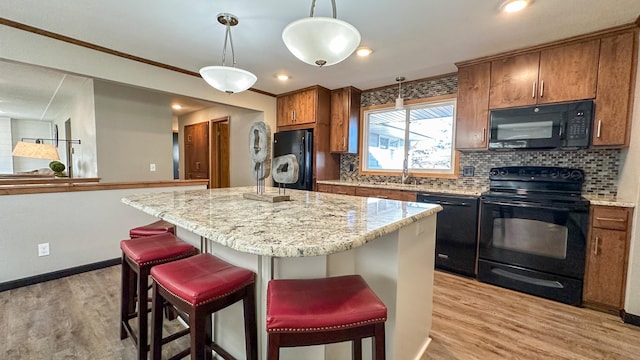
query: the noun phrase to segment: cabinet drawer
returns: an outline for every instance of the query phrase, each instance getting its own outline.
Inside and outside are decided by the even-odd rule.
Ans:
[[[354,196],[356,191],[355,187],[349,186],[333,185],[332,188],[332,192],[336,194],[345,195],[349,195]]]
[[[332,191],[332,185],[324,184],[317,184],[317,191],[320,192],[331,193]]]
[[[597,206],[593,208],[592,227],[609,229],[620,230],[626,230],[628,225],[629,212],[626,208],[604,207]]]

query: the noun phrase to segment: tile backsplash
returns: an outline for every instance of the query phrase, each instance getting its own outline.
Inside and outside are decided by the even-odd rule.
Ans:
[[[489,172],[492,167],[507,166],[554,166],[580,168],[585,172],[586,177],[582,192],[592,195],[608,198],[615,198],[617,194],[617,186],[621,149],[587,149],[574,151],[557,151],[553,150],[537,151],[508,151],[500,152],[490,151],[468,152],[461,153],[459,168],[460,177],[456,179],[434,178],[411,178],[408,182],[431,186],[435,190],[439,189],[452,190],[476,190],[483,191],[489,188]],[[408,100],[417,99],[449,94],[455,94],[457,90],[457,75],[450,75],[439,78],[413,82],[403,84],[403,99]],[[359,155],[342,154],[340,163],[341,167],[340,174],[342,180],[365,182],[400,182],[400,176],[376,176],[360,175],[359,170]],[[393,103],[398,94],[398,87],[391,87],[370,91],[363,91],[361,101],[363,107],[367,106]],[[462,177],[463,168],[468,166],[474,167],[474,176]]]
[[[590,149],[574,151],[520,151],[498,152],[490,151],[461,153],[459,168],[460,177],[456,179],[434,178],[410,178],[409,183],[425,184],[436,189],[455,190],[478,190],[483,191],[489,188],[489,172],[492,167],[507,166],[554,166],[579,168],[583,170],[586,177],[582,192],[607,198],[615,198],[617,194],[617,184],[620,154],[620,149]],[[364,182],[400,182],[400,176],[371,176],[359,174],[359,155],[343,154],[341,158],[341,180]],[[469,177],[462,177],[463,169],[466,165],[474,167],[474,175]]]

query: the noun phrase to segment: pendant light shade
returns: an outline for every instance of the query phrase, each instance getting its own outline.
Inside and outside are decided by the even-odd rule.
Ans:
[[[254,74],[245,70],[233,67],[225,66],[207,66],[199,70],[202,77],[208,84],[216,89],[230,94],[244,91],[248,89],[256,82],[257,78]]]
[[[244,91],[250,88],[256,82],[257,78],[253,73],[235,67],[236,62],[235,55],[231,33],[231,27],[238,24],[238,19],[235,15],[224,13],[220,13],[217,17],[219,23],[226,26],[225,40],[223,49],[222,66],[209,66],[201,68],[199,71],[202,77],[208,84],[216,89],[230,94]],[[227,41],[229,41],[231,47],[233,66],[226,66],[225,63]]]
[[[313,0],[310,17],[295,21],[286,26],[282,34],[283,41],[290,52],[300,60],[310,65],[323,66],[329,66],[341,62],[353,53],[359,45],[361,40],[361,36],[358,30],[352,25],[344,21],[336,19],[336,11],[335,0],[332,0],[333,10],[333,17],[313,17],[315,5],[315,0]]]

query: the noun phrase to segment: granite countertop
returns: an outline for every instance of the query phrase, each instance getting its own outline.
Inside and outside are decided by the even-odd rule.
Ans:
[[[242,193],[255,192],[255,186],[218,189],[192,190],[133,195],[123,198],[122,202],[151,215],[158,217],[218,243],[239,251],[253,254],[280,257],[295,257],[327,255],[352,249],[443,210],[439,205],[360,197],[292,190],[287,189],[286,193],[291,196],[291,201],[275,203],[244,199]],[[277,193],[277,189],[267,187],[266,193]]]
[[[583,195],[586,199],[590,201],[590,205],[609,206],[625,207],[629,207],[633,208],[635,207],[635,203],[627,201],[609,198],[606,198],[587,194]]]
[[[404,184],[391,182],[359,182],[344,180],[320,180],[316,183],[321,184],[347,186],[375,188],[409,191],[414,191],[424,193],[430,193],[453,194],[460,195],[479,196],[488,189],[450,189],[434,188],[433,186],[423,185]]]

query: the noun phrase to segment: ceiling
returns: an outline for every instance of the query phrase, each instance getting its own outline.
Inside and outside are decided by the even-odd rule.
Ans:
[[[221,64],[224,27],[216,22],[216,14],[226,12],[238,15],[239,23],[232,32],[238,66],[259,76],[254,88],[273,94],[278,94],[316,84],[332,89],[351,85],[364,90],[394,84],[396,76],[403,76],[409,81],[457,71],[454,62],[462,61],[634,22],[640,14],[640,0],[536,0],[523,13],[505,14],[498,12],[502,0],[412,0],[371,2],[351,0],[336,0],[338,18],[354,25],[362,35],[361,45],[371,47],[374,51],[367,59],[353,56],[336,65],[320,68],[302,63],[287,50],[281,38],[282,29],[290,22],[309,15],[311,0],[185,0],[181,1],[155,0],[118,1],[84,0],[46,1],[36,0],[1,0],[0,15],[4,18],[151,60],[196,72],[204,66]],[[331,16],[331,0],[317,0],[315,16]],[[283,83],[274,76],[282,72],[289,74],[291,79]]]

